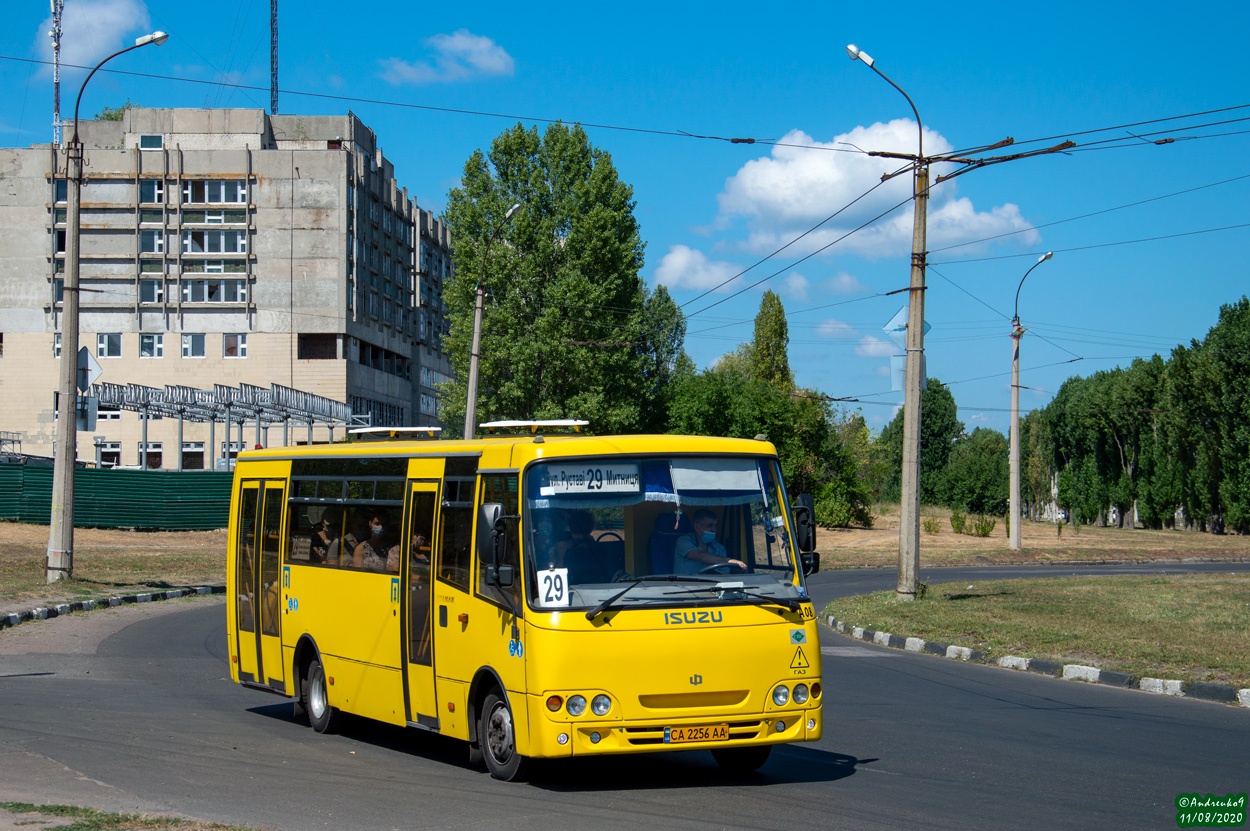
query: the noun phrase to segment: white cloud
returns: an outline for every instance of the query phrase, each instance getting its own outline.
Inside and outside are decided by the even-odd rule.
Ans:
[[[661,260],[655,271],[655,281],[674,289],[710,290],[725,282],[727,284],[716,289],[720,293],[727,293],[733,287],[733,282],[728,283],[741,269],[733,263],[710,260],[700,251],[681,244],[670,247],[669,251]]]
[[[140,0],[77,0],[66,4],[62,16],[61,57],[62,65],[92,66],[105,57],[123,47],[132,45],[134,37],[152,31],[147,6]],[[42,23],[35,39],[35,50],[46,60],[53,60],[52,40],[48,35],[52,27],[52,19],[50,15]],[[51,68],[46,66],[45,70],[50,76]]]
[[[892,342],[869,335],[862,338],[854,351],[857,356],[863,357],[878,358],[898,354],[899,350]]]
[[[892,367],[888,364],[884,364],[877,367],[876,374],[879,377],[890,377],[892,373]]]
[[[857,278],[846,272],[840,272],[825,282],[825,288],[833,294],[844,295],[854,295],[866,293],[871,290]]]
[[[754,252],[770,251],[783,245],[880,184],[873,192],[794,246],[806,254],[831,243],[899,203],[909,201],[913,177],[901,174],[880,185],[882,174],[896,172],[907,163],[901,160],[871,157],[854,149],[915,152],[917,134],[914,120],[902,119],[856,128],[827,142],[818,142],[801,130],[792,130],[780,142],[808,147],[775,146],[770,156],[749,161],[727,180],[719,199],[721,218],[746,218],[749,235],[743,246]],[[949,182],[931,187],[928,211],[928,246],[938,247],[1011,231],[1031,229],[1015,238],[1022,245],[1034,245],[1041,239],[1012,204],[978,212],[967,198],[957,198],[955,183]],[[912,207],[906,205],[846,239],[834,250],[875,257],[899,256],[910,250],[913,221]],[[928,128],[924,133],[926,154],[947,152],[953,149],[948,140]],[[935,166],[930,175],[935,179],[939,171]]]
[[[835,339],[847,339],[855,337],[858,334],[854,328],[845,322],[834,319],[830,319],[817,325],[816,332],[819,337]]]
[[[438,34],[424,41],[434,54],[427,60],[411,62],[396,58],[390,58],[380,61],[383,67],[380,77],[394,85],[456,82],[481,77],[510,76],[514,74],[515,62],[505,49],[487,37],[473,34],[464,28],[451,34]]]
[[[808,290],[810,286],[810,281],[803,275],[796,272],[792,272],[782,281],[782,290],[786,299],[801,302],[805,302],[809,299]]]

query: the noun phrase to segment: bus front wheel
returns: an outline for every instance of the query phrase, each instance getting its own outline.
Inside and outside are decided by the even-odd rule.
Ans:
[[[319,733],[332,732],[337,721],[338,711],[328,703],[326,680],[324,670],[319,660],[315,659],[309,665],[306,679],[302,685],[303,695],[302,703],[312,727]]]
[[[478,736],[487,767],[493,778],[505,781],[512,781],[520,777],[527,766],[528,759],[517,752],[513,717],[507,702],[499,692],[493,692],[486,697],[481,711]]]
[[[754,746],[736,747],[713,750],[712,754],[715,760],[720,767],[730,773],[749,773],[758,770],[769,759],[772,745],[756,745]]]

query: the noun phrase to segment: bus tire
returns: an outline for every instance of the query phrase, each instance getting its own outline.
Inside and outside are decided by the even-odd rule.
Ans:
[[[513,716],[507,702],[499,691],[494,691],[486,697],[481,711],[478,736],[486,765],[493,778],[505,781],[514,781],[522,775],[527,765],[528,759],[517,752]]]
[[[328,733],[333,731],[338,719],[338,710],[329,704],[325,674],[319,659],[313,659],[309,665],[306,678],[302,684],[303,706],[307,713],[310,724],[318,733]]]
[[[725,748],[712,750],[712,755],[719,766],[727,772],[743,774],[756,771],[765,764],[771,754],[772,744]]]

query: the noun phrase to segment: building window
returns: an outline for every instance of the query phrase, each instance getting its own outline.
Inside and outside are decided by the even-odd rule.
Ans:
[[[53,280],[54,298],[54,303],[63,303],[64,278],[56,278]]]
[[[298,358],[304,360],[330,360],[337,359],[337,335],[332,333],[300,333],[298,337]]]
[[[52,349],[54,358],[61,358],[61,333],[55,333],[54,336],[53,345]]]
[[[97,453],[97,460],[101,467],[115,467],[121,464],[120,442],[99,442],[95,445]]]
[[[120,333],[102,333],[97,335],[97,356],[101,358],[118,358],[122,357],[122,337]]]
[[[59,203],[67,201],[67,180],[63,179],[59,179],[54,181],[54,195],[55,201]]]
[[[163,253],[164,247],[164,233],[160,230],[142,230],[139,232],[140,248],[140,253]]]
[[[246,286],[245,281],[232,279],[220,279],[216,280],[182,280],[182,299],[184,303],[235,303],[246,302]]]
[[[242,230],[211,230],[209,231],[184,231],[182,237],[182,249],[184,253],[246,253],[247,247],[247,232]]]
[[[121,409],[119,406],[98,404],[97,420],[112,420],[121,421]]]
[[[183,470],[199,470],[204,469],[205,463],[204,451],[206,443],[202,442],[182,442],[182,462],[181,466]]]
[[[246,202],[246,183],[241,180],[204,180],[184,182],[182,203],[217,204],[241,204]]]
[[[162,280],[145,279],[140,281],[139,287],[140,291],[140,303],[162,303],[164,300],[164,285]]]
[[[139,149],[163,149],[163,135],[141,135],[139,138]]]
[[[163,358],[163,334],[140,334],[140,358]]]
[[[239,334],[227,333],[223,335],[223,358],[237,358],[241,359],[247,357],[247,334]]]
[[[141,462],[146,461],[145,469],[160,469],[162,465],[162,453],[163,447],[161,442],[149,442],[145,445],[142,441],[137,444],[138,450],[138,457]]]
[[[164,203],[164,180],[145,179],[140,181],[140,203]]]
[[[182,358],[205,358],[205,334],[184,334],[181,336],[182,344]]]
[[[56,245],[56,253],[65,253],[66,249],[66,231],[63,229],[59,229],[55,231],[56,237],[55,243]]]

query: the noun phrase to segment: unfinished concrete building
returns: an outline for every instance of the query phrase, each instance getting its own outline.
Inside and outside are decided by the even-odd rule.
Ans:
[[[87,152],[81,206],[81,343],[95,353],[107,383],[212,388],[214,384],[282,385],[346,403],[377,425],[437,424],[437,383],[449,380],[450,368],[442,349],[442,285],[450,273],[449,239],[442,222],[419,208],[397,182],[375,134],[355,116],[271,116],[258,109],[135,109],[127,109],[121,121],[84,121],[78,127]],[[20,435],[24,453],[51,456],[59,354],[67,192],[64,153],[49,144],[0,151],[0,393],[5,400],[0,429]],[[138,414],[105,407],[92,434],[79,434],[79,459],[131,466],[145,456],[148,467],[204,468],[239,451],[239,441],[220,440],[207,449],[207,425],[190,425],[179,443],[171,424],[149,421],[144,449]],[[314,440],[331,437],[322,427]]]

